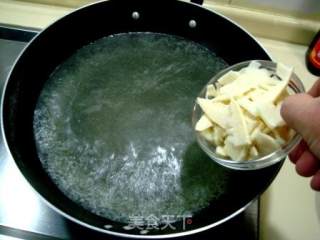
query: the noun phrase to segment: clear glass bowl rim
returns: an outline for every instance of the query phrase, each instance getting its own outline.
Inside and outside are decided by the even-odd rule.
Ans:
[[[284,146],[276,151],[269,154],[256,159],[240,161],[233,160],[224,158],[213,150],[206,146],[203,142],[206,142],[196,130],[194,130],[198,144],[205,153],[213,160],[223,166],[234,169],[243,170],[254,169],[258,169],[266,167],[276,163],[286,158],[289,153],[301,140],[301,136],[297,133],[293,136],[291,140]],[[222,76],[226,73],[231,70],[239,70],[249,65],[251,61],[256,61],[260,63],[262,68],[266,68],[275,72],[277,64],[276,62],[265,60],[249,60],[232,65],[222,70],[215,75],[203,88],[200,92],[197,97],[204,97],[207,85],[215,82]],[[305,89],[303,84],[297,75],[293,72],[290,80],[289,87],[296,93],[304,93]],[[193,108],[192,117],[192,124],[193,130],[195,127],[195,125],[198,120],[196,117],[197,108],[200,108],[196,102],[195,103]]]

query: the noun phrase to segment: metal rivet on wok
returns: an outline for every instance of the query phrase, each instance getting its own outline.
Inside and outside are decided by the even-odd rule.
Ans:
[[[191,28],[195,28],[197,26],[197,22],[194,20],[190,20],[189,23],[189,27]]]
[[[138,12],[134,11],[132,14],[132,18],[135,20],[138,20],[140,18],[140,14]]]

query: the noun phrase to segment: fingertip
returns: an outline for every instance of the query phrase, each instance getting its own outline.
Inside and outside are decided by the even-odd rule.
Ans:
[[[288,112],[290,109],[292,101],[292,97],[294,96],[287,96],[289,97],[285,98],[281,105],[280,112],[280,114],[284,120],[286,120],[288,115]]]
[[[301,127],[301,122],[303,122],[307,119],[304,113],[305,109],[305,106],[309,103],[312,98],[310,95],[303,93],[299,93],[301,94],[295,94],[287,97],[283,102],[280,109],[280,113],[285,122],[291,127],[295,129],[295,130],[299,130]]]
[[[304,151],[296,163],[296,170],[298,174],[305,177],[309,177],[313,175],[318,171],[320,166],[319,161],[310,151],[306,150],[307,151]]]
[[[320,191],[320,169],[312,178],[310,184],[311,188],[316,191]]]
[[[297,102],[298,99],[303,98],[305,98],[303,97],[308,94],[303,93],[300,93],[298,94],[290,95],[285,98],[282,103],[281,108],[281,113],[286,113],[288,109],[292,108],[291,107],[291,106],[295,106]]]
[[[308,150],[308,147],[306,143],[302,140],[289,154],[289,158],[292,163],[296,163],[297,161],[301,156],[304,152],[304,151]]]

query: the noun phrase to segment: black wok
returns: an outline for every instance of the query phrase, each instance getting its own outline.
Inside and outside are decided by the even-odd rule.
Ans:
[[[267,53],[255,39],[239,26],[222,16],[206,9],[194,3],[189,3],[172,0],[168,1],[128,0],[112,0],[93,4],[78,10],[62,18],[37,35],[25,49],[16,62],[6,83],[2,103],[2,126],[7,145],[18,167],[26,179],[51,207],[66,217],[86,227],[105,233],[121,236],[142,238],[147,237],[161,238],[187,235],[205,230],[221,224],[241,212],[269,186],[281,167],[282,162],[262,170],[241,172],[222,169],[228,177],[227,189],[219,198],[212,201],[209,206],[193,214],[192,223],[185,226],[185,219],[171,224],[175,227],[162,230],[152,229],[142,233],[140,229],[131,229],[125,228],[129,224],[114,221],[90,212],[84,207],[68,198],[54,183],[42,166],[37,153],[33,129],[33,118],[37,101],[44,84],[56,67],[63,62],[78,49],[100,38],[118,33],[139,32],[149,32],[162,33],[178,36],[199,43],[218,55],[231,65],[245,60],[256,59],[271,59]],[[196,175],[201,178],[201,172],[197,171],[197,163],[210,166],[215,164],[198,148],[193,139],[186,151],[182,160],[185,165],[189,165],[188,176]],[[189,99],[194,99],[201,88],[202,82],[197,89],[193,89]],[[184,109],[191,114],[192,104]],[[190,139],[195,138],[190,135]]]

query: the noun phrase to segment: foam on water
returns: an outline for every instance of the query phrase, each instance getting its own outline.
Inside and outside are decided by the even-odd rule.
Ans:
[[[205,207],[224,191],[226,179],[223,170],[211,162],[202,152],[195,143],[191,125],[191,114],[193,102],[197,94],[212,75],[226,66],[225,62],[200,45],[177,37],[160,34],[145,33],[121,34],[101,39],[80,49],[55,70],[45,85],[37,104],[34,116],[34,130],[39,156],[44,167],[56,184],[68,197],[94,213],[117,221],[128,222],[130,216],[154,216],[191,214]]]

